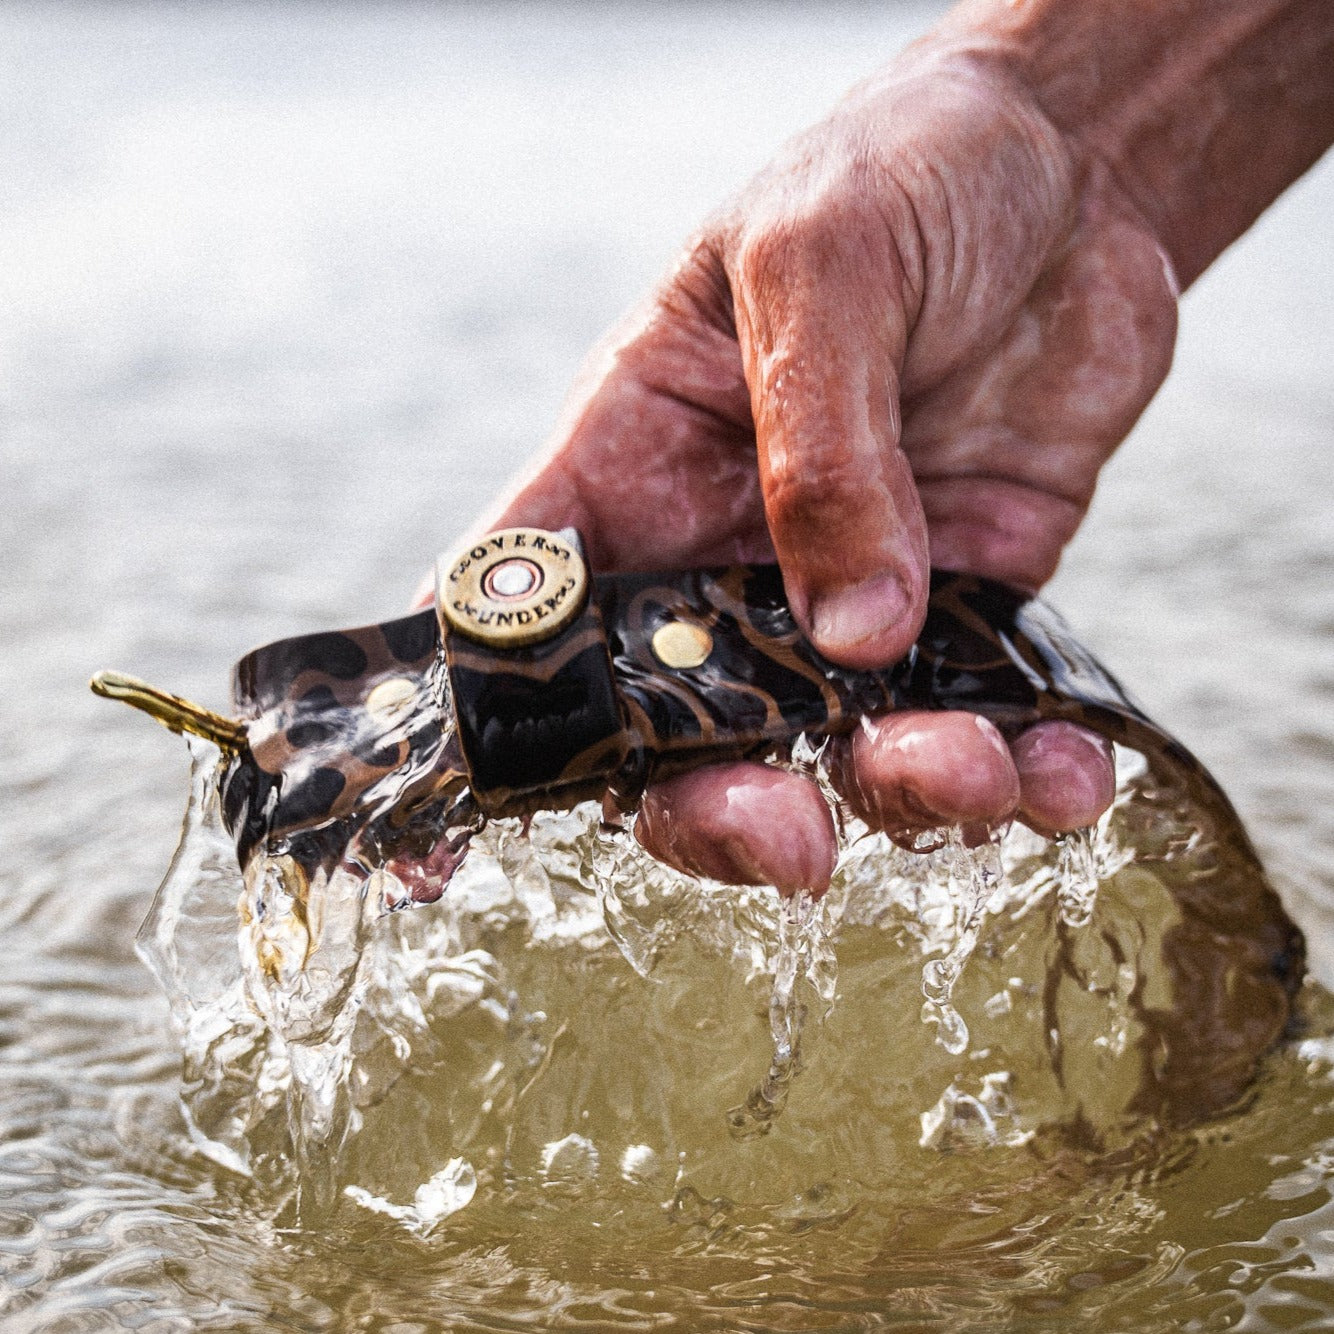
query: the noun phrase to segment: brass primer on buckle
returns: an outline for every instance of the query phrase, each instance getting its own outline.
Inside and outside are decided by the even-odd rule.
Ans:
[[[511,528],[492,533],[442,559],[437,566],[437,609],[443,623],[466,638],[496,648],[516,648],[540,643],[555,636],[578,616],[587,598],[589,583],[587,566],[576,542],[566,535],[535,528]]]

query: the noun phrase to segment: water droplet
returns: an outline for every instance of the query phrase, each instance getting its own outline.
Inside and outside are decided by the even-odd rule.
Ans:
[[[662,1170],[659,1155],[649,1146],[642,1144],[633,1144],[626,1147],[621,1156],[620,1165],[620,1174],[624,1180],[634,1185],[651,1186],[660,1179]]]
[[[1057,891],[1060,919],[1068,928],[1079,929],[1087,926],[1093,915],[1099,886],[1099,877],[1094,829],[1087,828],[1068,832],[1060,838],[1057,871]]]
[[[472,1201],[477,1189],[477,1178],[472,1165],[462,1158],[453,1158],[446,1166],[417,1188],[412,1205],[396,1205],[356,1185],[349,1185],[344,1188],[344,1195],[364,1208],[390,1217],[418,1236],[427,1236],[446,1219],[466,1207]]]
[[[599,1173],[600,1156],[595,1144],[584,1136],[573,1133],[544,1146],[541,1155],[542,1170],[547,1186],[565,1190],[579,1190],[595,1182]]]

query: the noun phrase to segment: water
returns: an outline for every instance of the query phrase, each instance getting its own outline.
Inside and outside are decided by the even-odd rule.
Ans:
[[[957,1055],[967,1050],[969,1039],[967,1024],[953,1004],[953,993],[964,967],[976,949],[985,911],[993,896],[1004,888],[1004,874],[996,841],[984,844],[975,852],[966,848],[958,831],[950,831],[944,846],[949,852],[948,880],[953,921],[953,941],[944,957],[931,960],[923,969],[922,990],[925,998],[923,1017],[940,1027],[939,1040],[946,1050]],[[1060,894],[1065,895],[1063,878]],[[1067,918],[1063,909],[1062,922]]]
[[[1086,884],[1074,885],[1068,851],[1016,828],[973,850],[945,830],[936,853],[913,856],[844,817],[844,849],[831,891],[818,903],[694,881],[656,865],[592,805],[482,829],[441,903],[391,912],[382,871],[360,883],[340,870],[329,879],[330,905],[290,885],[282,856],[237,873],[218,813],[216,751],[196,744],[193,790],[181,847],[141,932],[141,949],[166,986],[185,1052],[183,1109],[193,1144],[274,1238],[328,1260],[327,1238],[391,1253],[421,1243],[451,1295],[447,1326],[512,1327],[550,1315],[550,1294],[533,1284],[532,1264],[554,1265],[593,1325],[637,1324],[618,1304],[627,1247],[694,1274],[654,1312],[664,1318],[720,1319],[715,1274],[748,1288],[751,1328],[784,1319],[786,1299],[765,1287],[776,1265],[805,1276],[811,1318],[875,1322],[883,1258],[911,1214],[919,1247],[956,1245],[960,1235],[1026,1256],[1040,1209],[1064,1204],[1075,1186],[1097,1215],[1087,1243],[1097,1252],[1127,1226],[1107,1200],[1184,1149],[1175,1124],[1232,1108],[1277,1032],[1262,1016],[1281,1001],[1235,950],[1192,949],[1182,974],[1175,945],[1200,907],[1215,928],[1261,891],[1251,852],[1174,770],[1150,769],[1126,754],[1113,815],[1078,840]],[[517,1267],[461,1299],[454,1283],[498,1238]],[[1246,1012],[1173,1019],[1186,1003],[1225,980]],[[1240,1078],[1197,1066],[1193,1050],[1242,1040]],[[988,1284],[988,1299],[1007,1309],[1047,1291],[1030,1273],[1019,1286]],[[928,1285],[944,1319],[967,1312],[939,1276]],[[1080,925],[1067,921],[1071,886],[1097,901]],[[1040,1272],[1079,1278],[1073,1254]],[[1313,1021],[1307,1054],[1324,1052]],[[974,1191],[979,1167],[996,1193]]]
[[[1024,1120],[1033,1061],[973,1059],[997,1026],[1040,1032],[1039,959],[1011,970],[986,921],[951,1002],[970,1027],[968,1050],[954,1057],[920,1019],[922,952],[897,920],[841,919],[833,1009],[796,981],[802,1066],[769,1133],[738,1140],[727,1123],[773,1066],[772,965],[685,942],[639,978],[612,942],[550,969],[569,905],[524,888],[537,941],[483,933],[396,955],[419,1005],[369,1050],[335,1184],[414,1215],[395,1216],[332,1189],[321,1227],[296,1227],[281,1069],[196,1100],[162,992],[132,949],[176,837],[187,770],[166,734],[85,694],[92,669],[117,666],[222,707],[225,666],[253,643],[389,615],[548,427],[583,348],[668,260],[677,241],[787,134],[930,19],[929,9],[882,7],[201,7],[12,5],[0,13],[0,366],[5,555],[0,674],[0,1322],[6,1330],[148,1329],[713,1328],[1286,1328],[1327,1323],[1333,1310],[1334,1013],[1318,988],[1303,997],[1303,1023],[1231,1114],[1113,1146],[1121,1086],[1105,1076],[1135,1050],[1132,985],[1113,958],[1079,958],[1065,1000],[1086,999],[1105,1045],[1067,1049],[1067,1087],[1098,1090],[1105,1151],[1061,1143]],[[1236,801],[1328,984],[1334,853],[1330,534],[1331,176],[1328,164],[1299,187],[1186,298],[1174,377],[1104,478],[1092,517],[1066,560],[1051,597],[1150,709],[1205,757]],[[1059,935],[1056,891],[1012,928],[1034,942]],[[392,931],[447,931],[443,907],[387,918]],[[1083,941],[1123,902],[1105,872]],[[241,1107],[258,1122],[227,1129],[223,1109]],[[187,956],[180,965],[202,979],[217,960]],[[218,914],[234,948],[235,897]],[[625,932],[652,924],[630,901]]]

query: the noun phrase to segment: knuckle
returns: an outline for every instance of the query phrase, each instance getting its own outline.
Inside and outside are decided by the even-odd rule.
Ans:
[[[865,464],[849,449],[830,442],[785,451],[770,463],[765,491],[771,523],[778,527],[804,529],[831,529],[837,527],[863,508],[870,483]]]
[[[871,196],[845,175],[834,184],[805,192],[797,199],[788,199],[776,210],[753,218],[737,244],[737,269],[743,282],[760,284],[776,279],[786,282],[802,275],[818,275],[841,263],[844,257],[865,247],[872,220],[868,206]]]
[[[738,253],[738,267],[742,281],[759,286],[775,278],[786,281],[795,273],[810,267],[812,258],[828,241],[828,237],[821,239],[815,235],[817,228],[809,218],[789,214],[752,227],[742,241]]]

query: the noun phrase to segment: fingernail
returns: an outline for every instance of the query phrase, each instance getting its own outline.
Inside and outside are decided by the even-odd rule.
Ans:
[[[828,655],[836,657],[851,652],[896,626],[908,615],[910,608],[907,593],[899,579],[891,574],[881,574],[815,600],[812,607],[812,632],[819,648]]]

